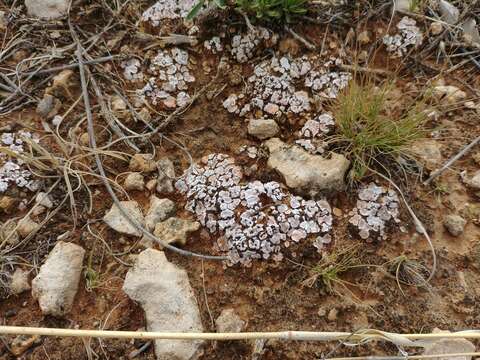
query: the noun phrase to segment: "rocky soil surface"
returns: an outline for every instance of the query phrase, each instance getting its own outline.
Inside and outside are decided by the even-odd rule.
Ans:
[[[0,4],[0,317],[3,325],[84,329],[191,332],[349,331],[376,329],[399,333],[423,333],[480,329],[480,147],[473,146],[431,182],[429,176],[480,135],[480,5],[474,1],[389,1],[371,2],[315,1],[306,14],[290,23],[255,18],[237,11],[204,6],[193,20],[187,16],[195,4],[192,0],[126,1],[6,0]],[[343,356],[398,355],[399,349],[391,343],[375,342],[349,347],[327,342],[270,340],[210,341],[91,339],[1,335],[0,359],[325,359]],[[338,102],[353,83],[371,82],[373,91],[388,83],[381,113],[391,124],[413,104],[421,106],[423,137],[386,160],[388,154],[378,154],[362,178],[355,178],[358,160],[345,138]],[[402,349],[410,354],[441,354],[476,351],[479,343],[465,339],[445,339]],[[352,136],[364,133],[360,125],[355,125]]]

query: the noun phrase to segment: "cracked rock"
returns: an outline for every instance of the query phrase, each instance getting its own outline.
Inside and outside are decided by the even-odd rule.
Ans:
[[[278,134],[280,130],[279,127],[275,121],[271,119],[250,119],[248,126],[248,133],[253,136],[257,138],[262,140],[273,137]]]
[[[136,236],[141,236],[142,232],[132,225],[123,215],[118,207],[113,203],[112,207],[103,218],[104,222],[115,231],[126,234]],[[120,204],[125,211],[135,220],[139,223],[143,225],[144,223],[144,218],[141,210],[138,203],[135,201],[120,201]]]
[[[159,238],[164,242],[168,244],[177,243],[175,244],[185,245],[186,243],[188,234],[192,232],[196,231],[201,227],[199,222],[172,217],[162,222],[156,224],[155,228],[154,235]]]
[[[345,186],[344,179],[350,163],[343,155],[332,153],[331,158],[327,159],[319,155],[312,155],[295,145],[288,145],[277,138],[273,138],[265,142],[266,147],[269,149],[270,155],[268,159],[268,166],[277,171],[284,177],[287,186],[302,194],[304,194],[314,197],[325,191],[329,192],[342,190]]]
[[[77,291],[82,269],[82,265],[85,252],[83,248],[75,244],[59,241],[48,256],[46,261],[40,268],[39,274],[32,280],[32,296],[37,299],[43,314],[57,316],[63,316],[69,312],[71,308]]]
[[[157,223],[164,221],[168,218],[174,215],[176,208],[175,203],[169,199],[160,199],[153,195],[150,198],[150,206],[145,219],[146,228],[150,231],[154,230]]]
[[[147,330],[161,332],[169,331],[182,332],[203,332],[203,327],[197,302],[190,284],[186,271],[171,263],[166,259],[164,252],[148,249],[139,254],[133,267],[127,273],[123,287],[123,291],[133,300],[139,303],[145,312]],[[202,354],[202,341],[166,340],[155,340],[155,352],[158,360],[197,360]]]

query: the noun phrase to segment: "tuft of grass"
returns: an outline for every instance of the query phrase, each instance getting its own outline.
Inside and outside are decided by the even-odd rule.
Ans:
[[[397,116],[390,114],[387,98],[391,86],[388,82],[378,87],[371,83],[360,83],[353,80],[346,89],[340,93],[332,105],[332,111],[337,124],[337,133],[329,140],[341,149],[352,162],[352,168],[350,175],[351,181],[359,181],[369,174],[370,169],[386,170],[391,163],[401,164],[397,161],[401,158],[410,157],[408,149],[413,142],[426,137],[427,132],[425,125],[427,118],[421,103],[416,104]]]
[[[84,273],[85,279],[85,286],[87,291],[90,292],[94,291],[94,290],[100,286],[100,275],[93,267],[92,261],[93,251],[91,251],[88,260]]]
[[[402,255],[393,259],[388,262],[388,272],[393,275],[394,275],[398,286],[401,292],[405,295],[401,286],[402,284],[410,286],[423,287],[430,291],[431,286],[426,280],[426,275],[429,271],[425,266],[414,260],[409,259],[406,255]]]
[[[361,264],[360,257],[360,245],[356,244],[355,245],[349,246],[335,250],[331,253],[326,255],[319,264],[309,269],[309,276],[301,283],[305,286],[311,287],[316,284],[322,286],[330,293],[340,294],[339,287],[349,291],[346,285],[354,285],[345,280],[341,279],[341,275],[355,268],[366,266]]]
[[[281,21],[289,23],[294,21],[297,16],[305,14],[307,11],[307,6],[308,0],[235,0],[234,6],[246,14],[261,19],[269,21]],[[207,0],[200,0],[192,9],[186,19],[191,19],[195,17],[203,6],[209,1]],[[213,0],[214,5],[222,9],[226,7],[226,0]]]

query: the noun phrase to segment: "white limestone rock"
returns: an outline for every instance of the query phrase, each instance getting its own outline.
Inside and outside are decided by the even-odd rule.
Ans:
[[[166,331],[183,332],[203,332],[203,327],[197,302],[189,281],[186,271],[169,262],[162,251],[148,249],[139,254],[133,267],[127,273],[123,287],[123,291],[133,300],[139,303],[145,312],[147,330],[162,332]],[[155,340],[155,352],[158,360],[196,360],[202,355],[202,341],[164,340]]]
[[[72,243],[67,243],[59,241],[48,256],[46,261],[40,268],[39,274],[32,280],[32,296],[38,301],[43,314],[61,317],[68,313],[71,309],[77,291],[82,269],[82,265],[85,251],[82,247]]]

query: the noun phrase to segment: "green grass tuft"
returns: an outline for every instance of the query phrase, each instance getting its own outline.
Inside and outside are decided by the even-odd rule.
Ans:
[[[350,175],[351,181],[359,181],[369,174],[369,170],[378,168],[382,171],[388,168],[392,162],[397,162],[400,157],[409,158],[408,150],[413,142],[426,137],[427,132],[425,127],[426,117],[420,104],[412,107],[399,116],[387,115],[389,112],[387,98],[390,87],[388,83],[378,87],[371,84],[363,84],[353,81],[334,101],[332,111],[337,124],[337,132],[329,141],[336,147],[341,149],[352,162],[352,169]]]
[[[270,21],[293,22],[297,16],[305,14],[307,11],[307,0],[235,0],[234,5],[235,7],[250,16],[254,16],[259,19]],[[191,19],[195,17],[203,6],[209,1],[207,0],[200,0],[192,9],[186,18]],[[213,2],[218,8],[226,8],[226,0],[213,0]]]

